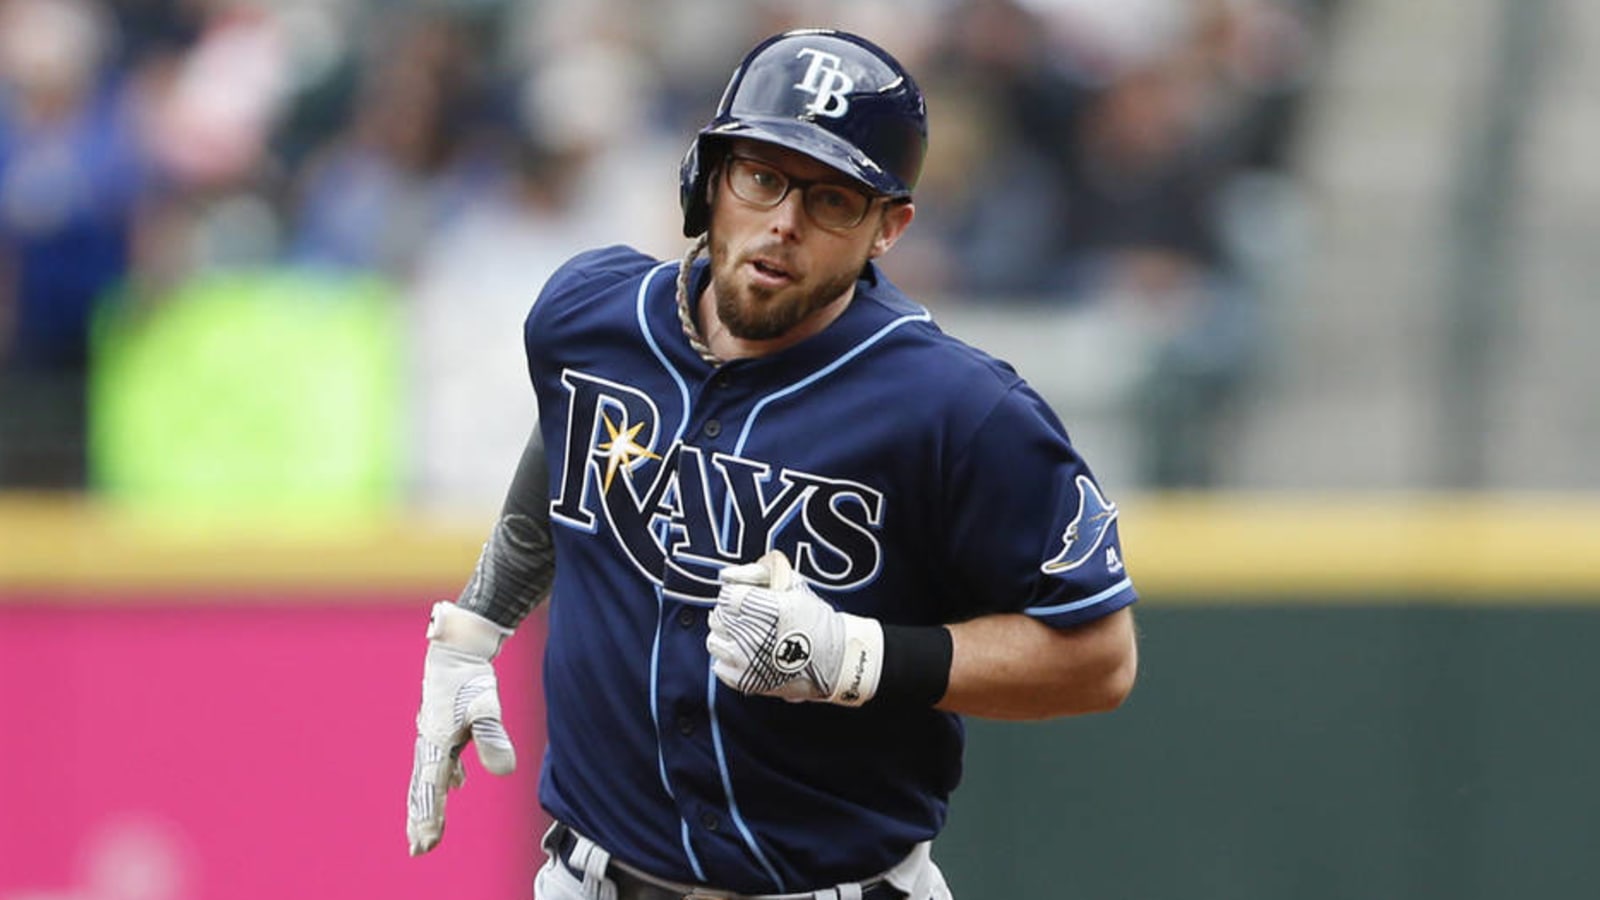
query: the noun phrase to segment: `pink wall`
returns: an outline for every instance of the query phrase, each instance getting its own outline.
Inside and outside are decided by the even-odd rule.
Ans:
[[[200,600],[159,596],[117,599],[113,605],[7,597],[0,609],[0,900],[220,900],[354,898],[530,897],[543,815],[536,809],[535,786],[544,733],[535,661],[544,623],[537,617],[522,628],[498,663],[509,728],[519,752],[519,770],[506,780],[490,776],[470,757],[466,787],[451,796],[445,842],[430,855],[412,860],[406,853],[404,810],[424,646],[428,597],[222,597]]]

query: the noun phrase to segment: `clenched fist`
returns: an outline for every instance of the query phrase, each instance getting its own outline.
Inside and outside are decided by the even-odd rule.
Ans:
[[[708,617],[707,647],[714,661],[714,673],[724,684],[742,693],[774,696],[793,701],[821,701],[857,707],[873,698],[883,663],[883,630],[878,621],[837,611],[820,598],[794,572],[782,552],[772,550],[755,563],[726,568],[719,575],[722,585],[715,607]]]

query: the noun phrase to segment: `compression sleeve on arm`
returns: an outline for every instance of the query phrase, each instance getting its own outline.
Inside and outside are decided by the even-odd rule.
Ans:
[[[524,449],[499,518],[485,544],[473,574],[456,604],[507,628],[515,628],[548,594],[555,576],[555,559],[549,514],[548,467],[541,432],[535,427]]]

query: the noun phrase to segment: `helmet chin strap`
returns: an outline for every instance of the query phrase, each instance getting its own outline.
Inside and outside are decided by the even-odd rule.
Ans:
[[[702,337],[700,329],[696,325],[691,310],[689,292],[689,282],[693,263],[708,244],[708,233],[702,233],[690,246],[680,264],[677,280],[676,293],[677,309],[681,328],[691,347],[705,361],[713,366],[722,364],[723,360],[713,353]]]

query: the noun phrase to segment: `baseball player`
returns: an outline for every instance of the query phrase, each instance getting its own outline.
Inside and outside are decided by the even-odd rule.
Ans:
[[[927,144],[924,99],[910,75],[880,47],[851,33],[804,29],[765,39],[738,66],[714,116],[690,147],[680,173],[685,235],[699,238],[682,261],[658,261],[620,245],[576,256],[548,281],[526,320],[525,347],[540,418],[474,574],[458,601],[433,606],[408,807],[411,853],[427,852],[441,839],[446,791],[461,782],[459,755],[470,740],[490,772],[509,772],[515,755],[503,728],[492,660],[506,637],[548,594],[549,638],[544,663],[549,738],[538,798],[554,821],[534,888],[539,900],[738,897],[946,899],[950,892],[929,853],[962,770],[962,714],[1027,720],[1113,709],[1135,678],[1134,589],[1122,562],[1117,506],[1106,497],[1049,407],[1010,367],[946,335],[874,265],[913,221],[912,195]]]

